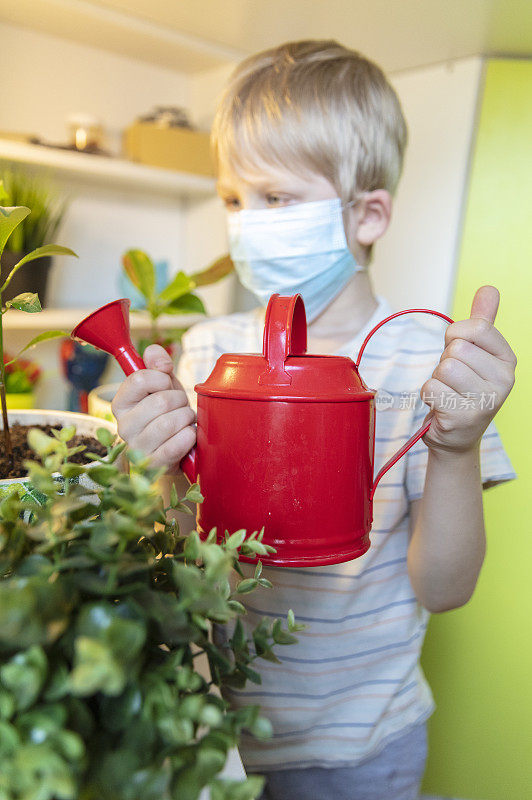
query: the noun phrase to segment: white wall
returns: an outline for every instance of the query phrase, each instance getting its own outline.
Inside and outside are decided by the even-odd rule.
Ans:
[[[391,76],[391,80],[399,96],[409,128],[409,141],[403,173],[396,198],[391,226],[381,242],[377,243],[372,269],[376,291],[387,296],[396,309],[421,306],[447,311],[450,307],[463,207],[467,185],[470,153],[476,120],[477,96],[481,85],[482,58],[469,58],[427,68],[410,71]]]
[[[386,295],[396,309],[420,305],[447,310],[452,289],[468,163],[482,69],[481,58],[471,58],[390,76],[400,97],[409,126],[410,142],[390,230],[377,246],[372,271],[377,292]],[[0,22],[0,68],[10,79],[3,84],[0,108],[0,130],[35,132],[53,141],[66,140],[65,116],[80,109],[98,116],[105,125],[109,147],[118,154],[121,131],[130,121],[156,104],[178,104],[188,109],[194,122],[208,129],[217,99],[232,69],[232,65],[189,76]],[[157,260],[167,259],[172,273],[177,269],[196,270],[227,250],[223,209],[216,198],[189,204],[91,186],[69,184],[68,188],[74,198],[67,218],[56,240],[77,250],[80,260],[56,260],[51,280],[50,305],[92,308],[117,296],[121,254],[129,247],[143,247]],[[249,307],[249,296],[241,292],[235,297],[234,280],[203,290],[210,313],[222,313],[235,307]],[[46,347],[49,379],[45,402],[60,405],[61,390],[59,382],[52,392],[49,381],[59,374],[51,345]]]

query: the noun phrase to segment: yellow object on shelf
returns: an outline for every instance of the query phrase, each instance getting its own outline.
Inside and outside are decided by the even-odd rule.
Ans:
[[[151,122],[137,122],[128,127],[124,133],[124,154],[130,160],[147,165],[212,177],[214,172],[210,151],[209,138],[208,133],[172,126],[161,126]]]
[[[35,394],[32,392],[25,392],[21,393],[6,393],[6,398],[7,408],[11,410],[20,409],[31,409],[35,407]]]

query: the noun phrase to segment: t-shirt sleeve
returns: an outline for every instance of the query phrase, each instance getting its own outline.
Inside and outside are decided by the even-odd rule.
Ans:
[[[482,485],[485,489],[497,484],[513,479],[517,477],[510,460],[505,450],[495,425],[492,421],[482,437],[480,449],[480,461]],[[423,494],[428,455],[428,448],[420,438],[406,455],[406,488],[408,500],[412,501],[421,498]],[[424,403],[421,409],[415,411],[414,420],[415,425],[412,433],[421,426],[429,409]]]

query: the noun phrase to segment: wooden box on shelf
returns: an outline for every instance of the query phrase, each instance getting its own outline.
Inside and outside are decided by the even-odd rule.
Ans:
[[[130,160],[148,165],[206,176],[213,176],[214,172],[210,152],[208,133],[176,127],[163,127],[151,122],[137,122],[128,127],[124,133],[124,154]]]

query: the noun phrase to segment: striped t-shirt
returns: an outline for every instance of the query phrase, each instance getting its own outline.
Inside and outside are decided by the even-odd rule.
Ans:
[[[377,754],[388,742],[429,717],[435,705],[418,660],[430,614],[417,601],[407,571],[410,501],[422,497],[428,451],[421,439],[381,480],[374,496],[371,547],[364,556],[344,564],[310,568],[264,568],[263,575],[273,582],[273,589],[262,588],[240,598],[248,610],[243,622],[249,632],[263,616],[275,619],[293,609],[297,621],[308,625],[295,645],[275,648],[282,664],[258,660],[253,665],[262,677],[262,685],[248,683],[243,690],[232,690],[226,695],[233,706],[259,704],[274,726],[273,738],[265,742],[245,735],[240,747],[243,763],[249,771],[317,766],[349,766]],[[375,474],[421,424],[429,408],[419,398],[419,390],[435,368],[444,348],[444,321],[439,332],[425,325],[423,315],[406,315],[390,321],[372,337],[362,357],[360,372],[367,386],[376,390]],[[177,374],[195,407],[194,384],[204,381],[223,352],[261,352],[265,310],[259,309],[201,322],[186,333]],[[512,479],[515,474],[492,422],[481,442],[481,476],[484,484]],[[337,352],[355,359],[362,341],[373,326],[392,312],[386,301],[379,297],[376,311],[356,337]],[[245,575],[252,575],[253,565],[242,564]],[[492,403],[488,396],[475,401]],[[323,487],[324,503],[328,491]]]

